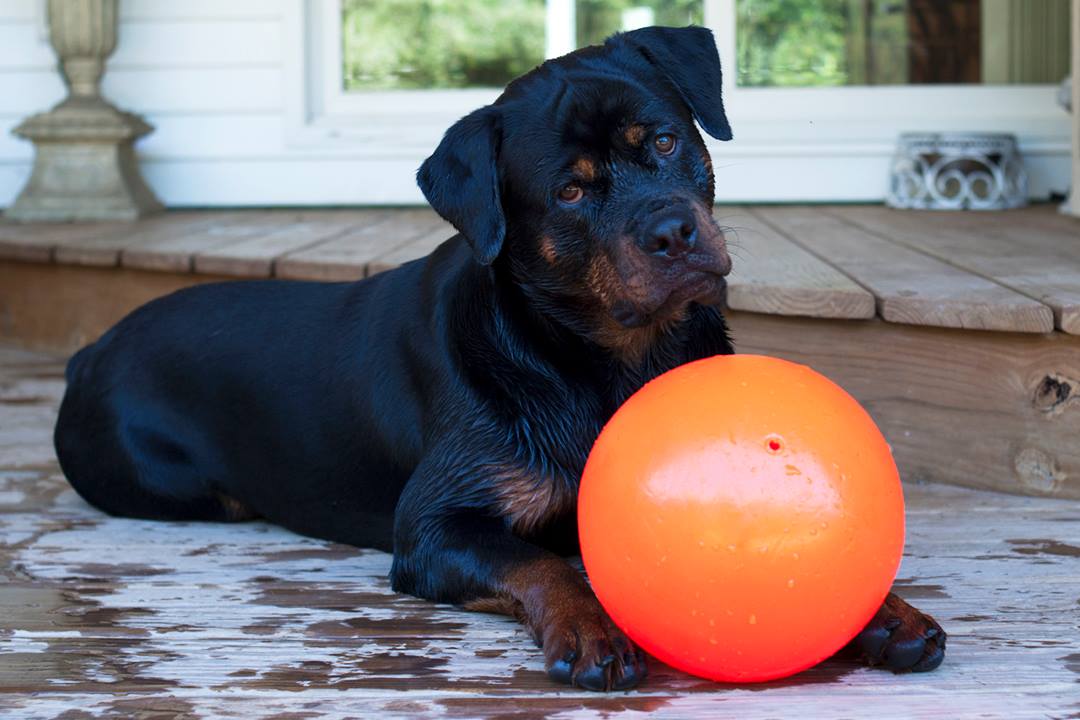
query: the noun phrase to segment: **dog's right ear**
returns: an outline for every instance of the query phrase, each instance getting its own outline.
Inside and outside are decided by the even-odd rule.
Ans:
[[[464,235],[478,261],[485,265],[491,264],[500,252],[505,238],[506,226],[500,196],[497,160],[501,131],[500,115],[494,107],[488,106],[470,113],[449,128],[436,150],[421,166],[417,174],[417,182],[432,207]]]
[[[689,26],[680,28],[666,27],[649,27],[613,35],[607,42],[611,44],[626,44],[635,49],[657,70],[675,86],[704,130],[719,140],[732,140],[732,132],[722,102],[722,76],[720,60],[712,32],[704,27]]]

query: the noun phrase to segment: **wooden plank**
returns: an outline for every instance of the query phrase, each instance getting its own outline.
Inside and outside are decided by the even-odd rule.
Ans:
[[[26,262],[52,262],[55,247],[62,242],[80,242],[102,237],[106,237],[129,228],[130,224],[107,222],[93,223],[89,222],[75,223],[18,223],[3,220],[0,224],[0,259],[16,260]]]
[[[791,679],[755,686],[719,685],[693,678],[653,660],[647,682],[631,693],[595,694],[552,684],[542,670],[541,655],[528,634],[514,621],[393,594],[386,579],[391,556],[305,538],[263,523],[160,523],[108,517],[78,499],[52,460],[51,429],[63,387],[61,361],[0,349],[0,549],[6,569],[0,585],[0,705],[10,718],[71,716],[73,709],[98,717],[296,716],[297,712],[316,720],[344,717],[427,718],[638,717],[838,717],[880,720],[941,716],[944,697],[951,717],[1069,717],[1076,705],[1075,599],[1080,593],[1080,532],[1075,501],[1016,497],[933,485],[907,484],[907,546],[894,589],[937,618],[950,634],[945,664],[935,673],[900,676],[831,659]],[[948,331],[869,323],[763,318],[774,323],[854,329],[872,325],[894,332],[1046,341],[1046,337]]]
[[[367,275],[369,263],[384,254],[414,240],[420,235],[430,230],[434,222],[430,209],[411,209],[407,210],[373,210],[367,222],[344,234],[306,249],[284,255],[277,260],[275,272],[278,277],[300,279],[335,281],[347,281],[361,279]]]
[[[421,227],[414,228],[419,231],[412,241],[407,241],[385,253],[374,258],[369,262],[367,272],[371,275],[399,266],[405,263],[425,256],[434,251],[437,247],[457,233],[454,227],[431,211],[430,216]]]
[[[721,225],[730,226],[737,222],[734,233],[728,232],[729,248],[733,257],[733,270],[728,279],[728,304],[731,309],[782,315],[834,318],[863,319],[874,317],[875,311],[874,296],[838,270],[778,233],[765,223],[759,221],[744,208],[724,208],[716,218]]]
[[[54,253],[54,258],[57,263],[101,267],[114,267],[120,264],[120,252],[127,248],[143,244],[150,245],[172,238],[182,237],[207,227],[222,216],[221,212],[170,211],[164,214],[137,221],[115,232],[89,237],[59,238]]]
[[[959,269],[908,247],[890,242],[869,231],[823,213],[817,207],[753,207],[752,213],[780,233],[837,268],[874,294],[879,315],[889,322],[946,327],[1023,332],[1051,332],[1054,328],[1053,311],[1044,304],[967,271]]]
[[[745,313],[728,314],[738,351],[778,356],[806,364],[834,379],[866,407],[887,437],[903,477],[915,481],[941,482],[1018,493],[1080,498],[1080,350],[1080,338],[1062,333],[1043,334],[975,332],[886,323],[879,320],[863,323],[796,319]]]
[[[267,231],[264,235],[257,234],[249,239],[222,247],[208,249],[194,255],[194,271],[201,273],[211,273],[243,277],[269,277],[273,275],[275,261],[279,256],[303,249],[347,232],[352,226],[344,222],[331,220],[307,220]]]
[[[231,279],[223,276],[154,272],[119,268],[83,267],[69,265],[0,261],[0,342],[15,342],[25,347],[69,353],[94,340],[132,310],[153,299],[191,285]]]
[[[919,250],[947,263],[980,275],[1043,303],[1053,309],[1056,327],[1071,334],[1080,334],[1080,245],[1075,234],[1044,221],[1055,210],[1046,206],[1003,212],[925,212],[893,210],[881,207],[861,206],[832,207],[826,211],[883,236],[894,242]]]
[[[200,226],[186,233],[173,234],[167,237],[159,236],[121,249],[121,265],[129,268],[171,272],[190,272],[193,268],[193,256],[201,252],[226,247],[254,237],[260,237],[294,223],[298,218],[294,212],[280,211],[249,211],[222,213],[214,216],[214,221],[207,225]]]

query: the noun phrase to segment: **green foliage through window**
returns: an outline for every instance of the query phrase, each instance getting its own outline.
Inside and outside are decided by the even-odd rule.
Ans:
[[[904,50],[906,21],[903,2],[848,0],[737,0],[737,26],[738,84],[742,86],[831,86],[853,84],[906,82]],[[866,77],[866,65],[878,68],[873,77]],[[881,58],[874,64],[867,52],[875,53]]]
[[[545,0],[342,0],[344,89],[353,90],[501,87],[515,77],[532,69],[544,60],[546,13]],[[575,7],[577,47],[598,43],[616,31],[644,24],[679,26],[703,23],[703,0],[577,0]]]
[[[345,89],[432,88],[456,88],[472,86],[502,86],[510,79],[531,69],[544,60],[545,4],[543,0],[343,0],[343,52]]]
[[[641,19],[643,24],[679,27],[692,24],[704,25],[703,0],[578,0],[575,4],[576,11],[577,47],[598,44],[615,32],[626,29],[626,21]]]

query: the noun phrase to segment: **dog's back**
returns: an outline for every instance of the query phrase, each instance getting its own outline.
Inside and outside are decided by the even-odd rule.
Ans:
[[[421,348],[438,347],[423,335],[440,303],[423,303],[422,296],[442,292],[437,280],[472,260],[449,246],[434,256],[361,282],[333,284],[279,281],[236,282],[195,286],[154,301],[134,311],[100,339],[71,358],[66,373],[68,385],[55,431],[55,447],[66,477],[86,500],[112,514],[156,519],[232,520],[261,516],[301,532],[366,546],[389,548],[394,504],[421,452],[423,425],[418,379],[439,371],[446,360]],[[369,522],[355,523],[355,511],[343,515],[352,520],[336,528],[326,505],[354,504]]]

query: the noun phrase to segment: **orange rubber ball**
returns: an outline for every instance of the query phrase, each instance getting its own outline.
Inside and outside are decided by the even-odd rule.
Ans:
[[[652,656],[686,672],[718,681],[753,682],[785,677],[813,666],[846,645],[878,611],[898,570],[904,542],[904,508],[901,484],[888,444],[865,410],[839,386],[807,367],[768,356],[717,356],[681,366],[646,384],[616,412],[597,439],[584,470],[579,495],[579,528],[584,565],[597,596],[616,624]]]

